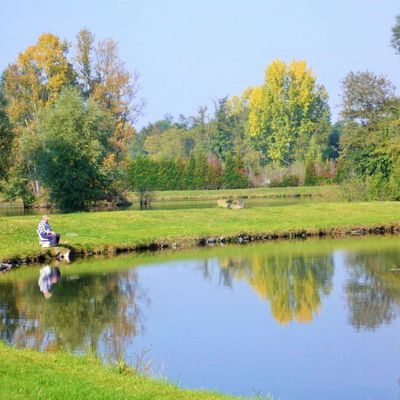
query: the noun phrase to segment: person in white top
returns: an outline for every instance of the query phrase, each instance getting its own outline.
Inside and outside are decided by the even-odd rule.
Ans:
[[[49,219],[51,219],[46,215],[44,215],[38,225],[38,231],[41,237],[41,238],[46,239],[50,241],[52,245],[59,245],[60,235],[53,231],[49,223]]]

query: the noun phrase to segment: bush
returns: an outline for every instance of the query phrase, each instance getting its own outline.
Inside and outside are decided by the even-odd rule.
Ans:
[[[311,159],[306,160],[305,171],[304,185],[307,186],[313,186],[317,184],[318,182],[316,171],[316,167],[314,161]]]
[[[349,178],[341,183],[340,188],[341,196],[343,200],[351,202],[354,201],[363,201],[368,200],[368,196],[367,187],[365,181],[361,178],[357,177],[353,175]]]

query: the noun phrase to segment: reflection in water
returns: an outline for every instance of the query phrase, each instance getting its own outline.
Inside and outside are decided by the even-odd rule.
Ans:
[[[338,386],[344,399],[369,398],[398,398],[397,374],[399,369],[400,349],[396,341],[400,324],[395,318],[400,310],[400,263],[400,242],[382,248],[377,242],[373,247],[348,245],[352,250],[340,250],[340,244],[327,245],[323,240],[298,243],[272,244],[242,247],[229,247],[195,252],[193,257],[180,254],[172,261],[169,254],[114,258],[106,260],[87,260],[63,267],[63,279],[52,288],[53,296],[46,300],[38,289],[37,270],[28,268],[0,276],[0,338],[19,347],[31,347],[42,350],[65,349],[76,352],[83,352],[91,349],[100,355],[114,359],[123,358],[133,366],[144,348],[150,352],[152,373],[160,371],[169,379],[194,388],[204,387],[249,396],[256,390],[266,393],[271,392],[277,398],[307,399],[312,398],[336,399]],[[370,330],[360,335],[359,329]]]
[[[41,350],[64,349],[75,351],[83,351],[88,348],[97,351],[100,342],[106,353],[113,358],[118,358],[122,353],[124,343],[133,339],[142,326],[142,316],[137,302],[147,301],[145,296],[138,287],[136,271],[135,270],[115,275],[84,275],[62,280],[54,290],[55,294],[49,301],[45,301],[39,291],[30,282],[2,283],[0,293],[0,337],[7,342],[20,346],[26,346]]]
[[[39,274],[39,278],[38,282],[39,288],[45,298],[47,299],[51,297],[52,293],[53,286],[60,281],[61,277],[60,269],[57,267],[44,266],[46,267],[41,268]]]
[[[257,255],[247,259],[232,257],[221,261],[221,267],[226,270],[231,271],[231,275],[238,279],[244,279],[252,286],[261,298],[269,301],[272,313],[277,322],[285,324],[295,320],[299,322],[310,322],[321,305],[321,297],[330,293],[332,284],[333,262],[331,255],[314,255],[310,256],[297,254],[279,255],[266,255]]]
[[[349,271],[349,278],[346,284],[346,290],[350,315],[349,318],[350,322],[357,330],[364,329],[375,329],[384,324],[388,324],[399,314],[400,298],[400,273],[398,269],[400,265],[400,253],[394,250],[382,252],[369,252],[347,253],[345,261],[346,265]]]

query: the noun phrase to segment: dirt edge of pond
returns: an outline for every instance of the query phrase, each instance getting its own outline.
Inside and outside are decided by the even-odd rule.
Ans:
[[[97,255],[114,255],[125,253],[151,251],[158,251],[166,249],[182,249],[229,244],[244,244],[252,242],[271,241],[279,239],[304,239],[314,237],[342,237],[347,235],[354,236],[394,234],[400,233],[400,225],[391,225],[370,226],[366,227],[360,226],[348,228],[338,228],[286,231],[271,233],[240,233],[236,235],[229,236],[219,235],[194,238],[185,238],[168,241],[164,240],[150,242],[137,245],[105,245],[90,249],[74,247],[69,245],[62,245],[58,248],[54,247],[45,250],[41,249],[39,253],[32,255],[2,260],[0,263],[0,274],[23,265],[47,262],[53,260],[63,260],[72,261],[73,259]]]

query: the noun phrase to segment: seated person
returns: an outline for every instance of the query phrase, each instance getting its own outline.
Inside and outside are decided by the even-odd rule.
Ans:
[[[40,290],[43,294],[46,299],[51,297],[51,294],[52,286],[60,281],[61,277],[60,269],[57,267],[44,266],[40,271],[40,275],[39,278],[38,283]]]
[[[38,228],[39,233],[40,235],[43,239],[47,239],[50,241],[51,245],[59,245],[60,235],[54,232],[49,224],[49,217],[46,215],[44,215],[39,223]]]

